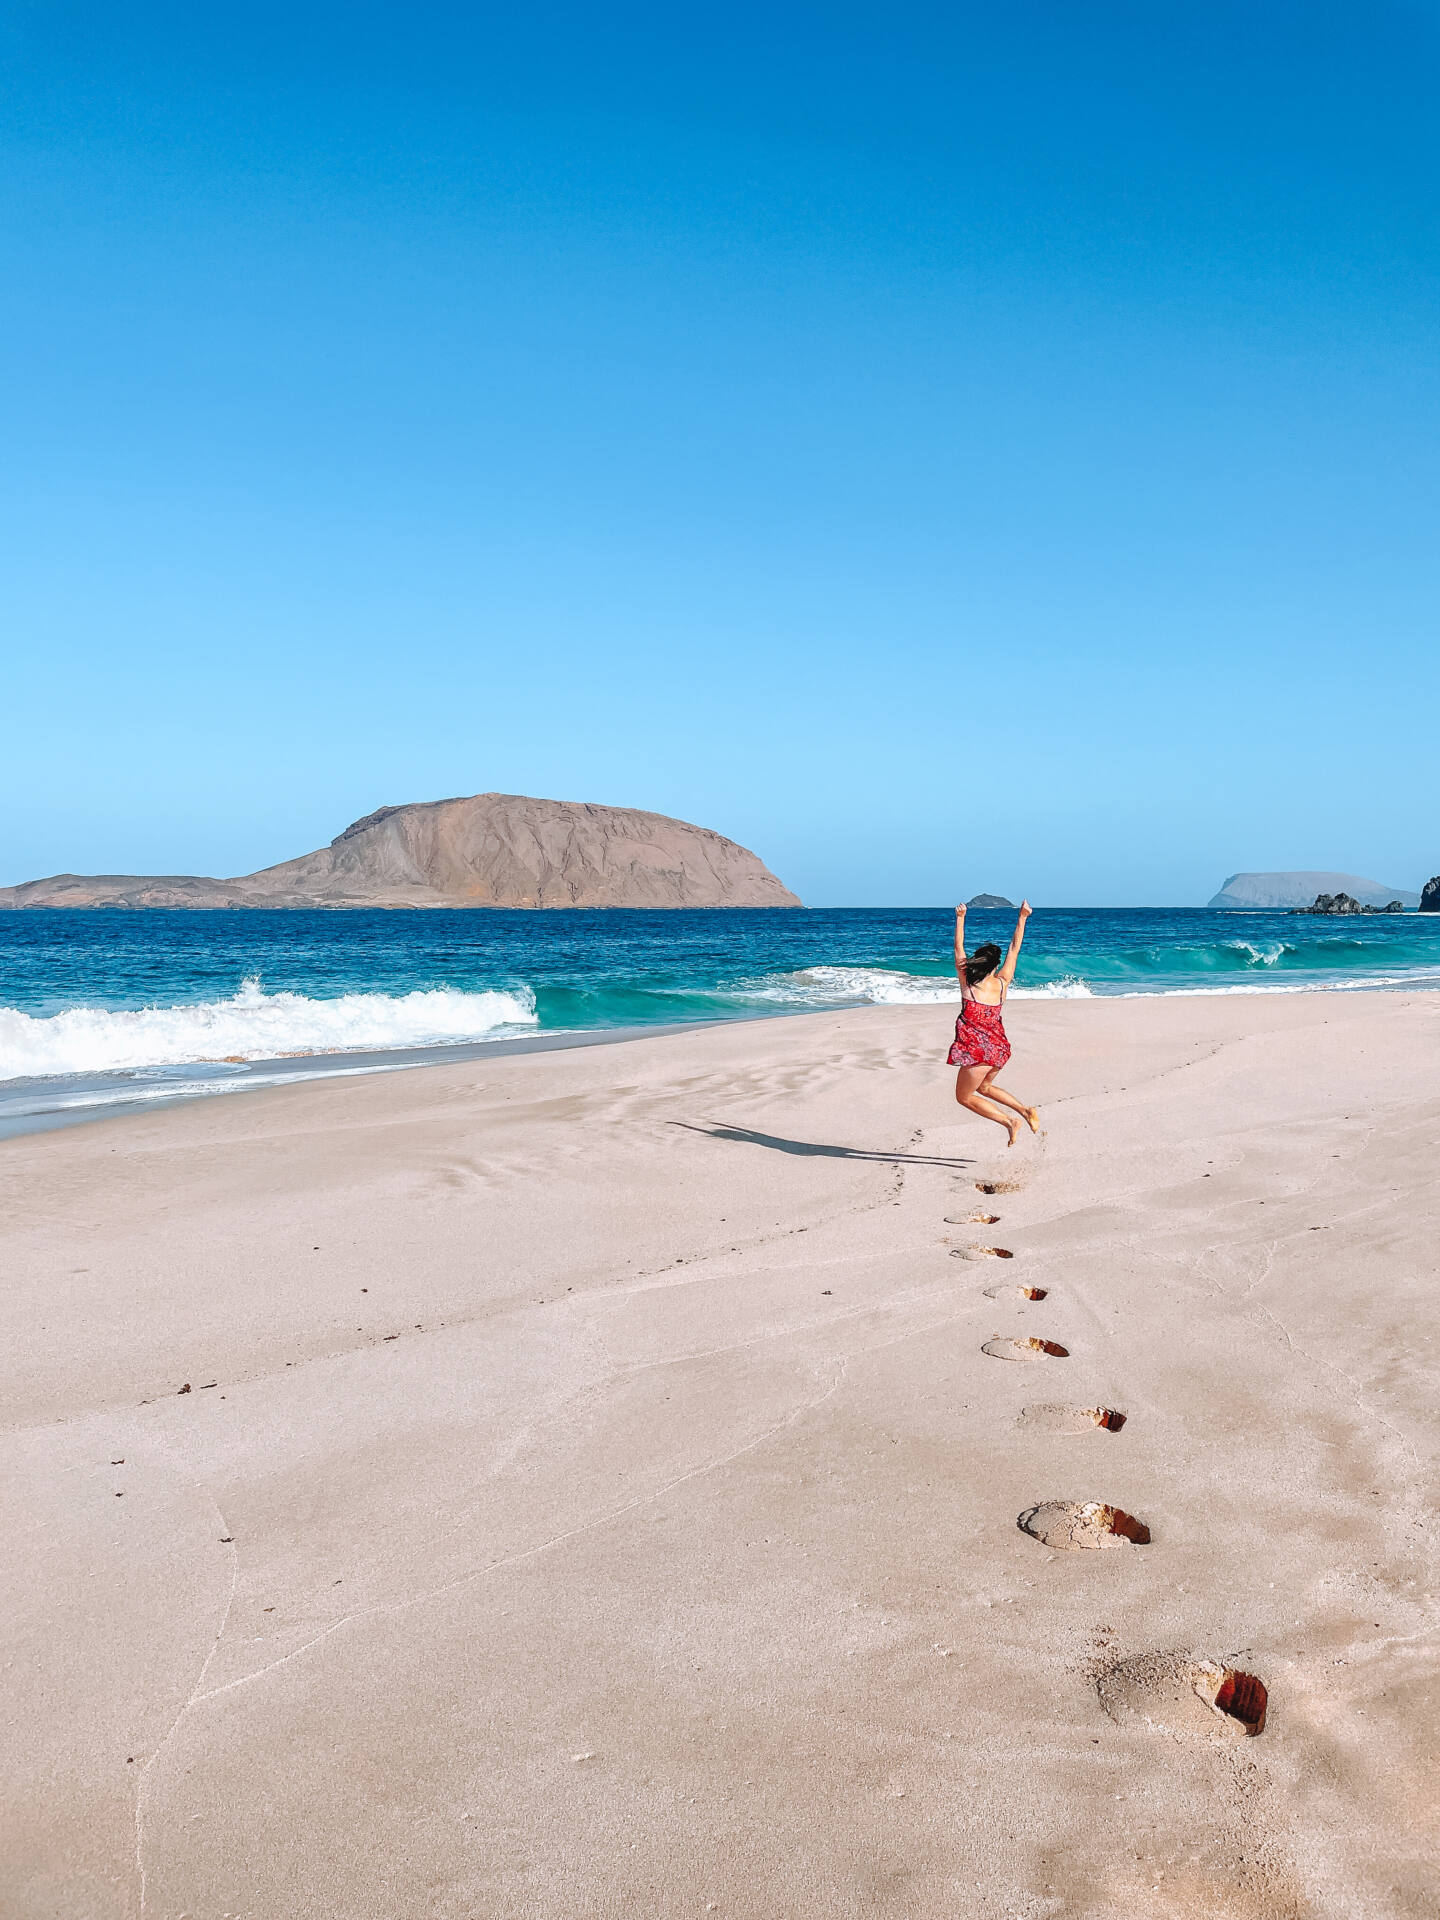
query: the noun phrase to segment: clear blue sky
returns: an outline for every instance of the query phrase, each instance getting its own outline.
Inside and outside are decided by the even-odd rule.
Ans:
[[[17,4],[1,26],[0,605],[6,653],[0,882],[66,870],[239,872],[309,850],[376,805],[495,789],[647,807],[709,824],[754,847],[812,904],[924,904],[991,887],[1054,904],[1199,903],[1235,868],[1327,866],[1413,887],[1440,868],[1437,221],[1440,211],[1440,11],[1435,4],[1161,0],[899,6],[440,4]]]

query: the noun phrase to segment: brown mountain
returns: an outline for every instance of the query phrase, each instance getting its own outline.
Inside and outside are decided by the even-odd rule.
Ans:
[[[0,890],[0,909],[111,907],[267,908],[436,907],[782,907],[802,904],[752,852],[710,830],[650,812],[490,793],[466,798],[382,808],[347,827],[328,847],[254,874],[227,880],[190,876],[61,875]]]

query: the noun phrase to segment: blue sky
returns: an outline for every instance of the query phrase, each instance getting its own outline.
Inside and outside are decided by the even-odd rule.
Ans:
[[[1235,868],[1327,866],[1413,887],[1440,867],[1434,760],[1440,702],[1437,369],[1440,6],[1165,2],[941,7],[317,4],[66,6],[14,6],[0,28],[0,425],[0,609],[8,660],[0,882],[65,870],[242,872],[310,849],[377,805],[494,789],[646,807],[709,824],[754,847],[812,904],[928,904],[989,887],[1055,904],[1200,903]]]

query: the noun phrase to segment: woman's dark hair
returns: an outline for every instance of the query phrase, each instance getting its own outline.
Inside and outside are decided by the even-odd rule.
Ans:
[[[993,942],[986,942],[976,949],[965,960],[964,967],[967,984],[973,986],[996,970],[1001,960],[1001,948]]]

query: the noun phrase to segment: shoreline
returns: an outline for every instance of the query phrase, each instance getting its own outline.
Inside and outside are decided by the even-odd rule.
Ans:
[[[758,1008],[708,1019],[520,1034],[501,1040],[477,1040],[390,1049],[361,1049],[261,1057],[239,1063],[220,1059],[81,1075],[21,1076],[0,1083],[0,1142],[98,1121],[124,1118],[287,1085],[457,1065],[470,1061],[607,1045],[706,1029],[871,1010],[888,1003],[862,1002],[851,1006]],[[1021,989],[1010,994],[1011,1004],[1058,1004],[1291,997],[1310,995],[1440,993],[1440,978],[1434,982],[1369,980],[1285,985],[1276,983],[1079,992]],[[154,1092],[131,1091],[135,1077],[148,1073],[190,1076],[192,1084],[176,1083]],[[961,1003],[958,991],[950,998],[887,1004],[927,1012]],[[211,1078],[220,1068],[229,1068],[223,1080]]]
[[[717,1024],[665,1036],[269,1087],[267,1097],[16,1139],[0,1160],[0,1350],[5,1353],[4,1516],[16,1577],[0,1626],[12,1694],[0,1742],[0,1830],[17,1920],[63,1911],[116,1920],[152,1913],[384,1913],[388,1919],[607,1920],[635,1912],[1083,1920],[1422,1920],[1434,1895],[1424,1817],[1440,1746],[1440,1556],[1430,1524],[1440,1340],[1434,1285],[1440,1000],[1419,992],[1017,1002],[1008,1082],[1040,1105],[1047,1134],[1007,1152],[1000,1130],[954,1108],[942,1006],[869,1008]],[[1195,1694],[1194,1676],[1253,1674],[1269,1693],[1258,1736]],[[1149,1538],[1067,1533],[1056,1504],[1095,1502],[1134,1517]]]
[[[9,1108],[6,1087],[22,1086],[18,1098],[43,1098],[45,1088],[72,1075],[0,1083],[0,1141],[111,1118],[126,1118],[177,1107],[200,1104],[235,1093],[257,1094],[282,1086],[456,1065],[470,1061],[612,1044],[627,1039],[682,1033],[726,1022],[698,1021],[629,1028],[609,1028],[514,1036],[506,1040],[464,1042],[426,1047],[270,1057],[239,1063],[209,1061],[193,1063],[197,1076],[222,1065],[233,1065],[237,1071],[223,1082],[148,1094],[128,1094],[123,1086],[94,1089],[104,1097],[60,1107]],[[57,1088],[51,1097],[64,1100],[64,1091]]]

